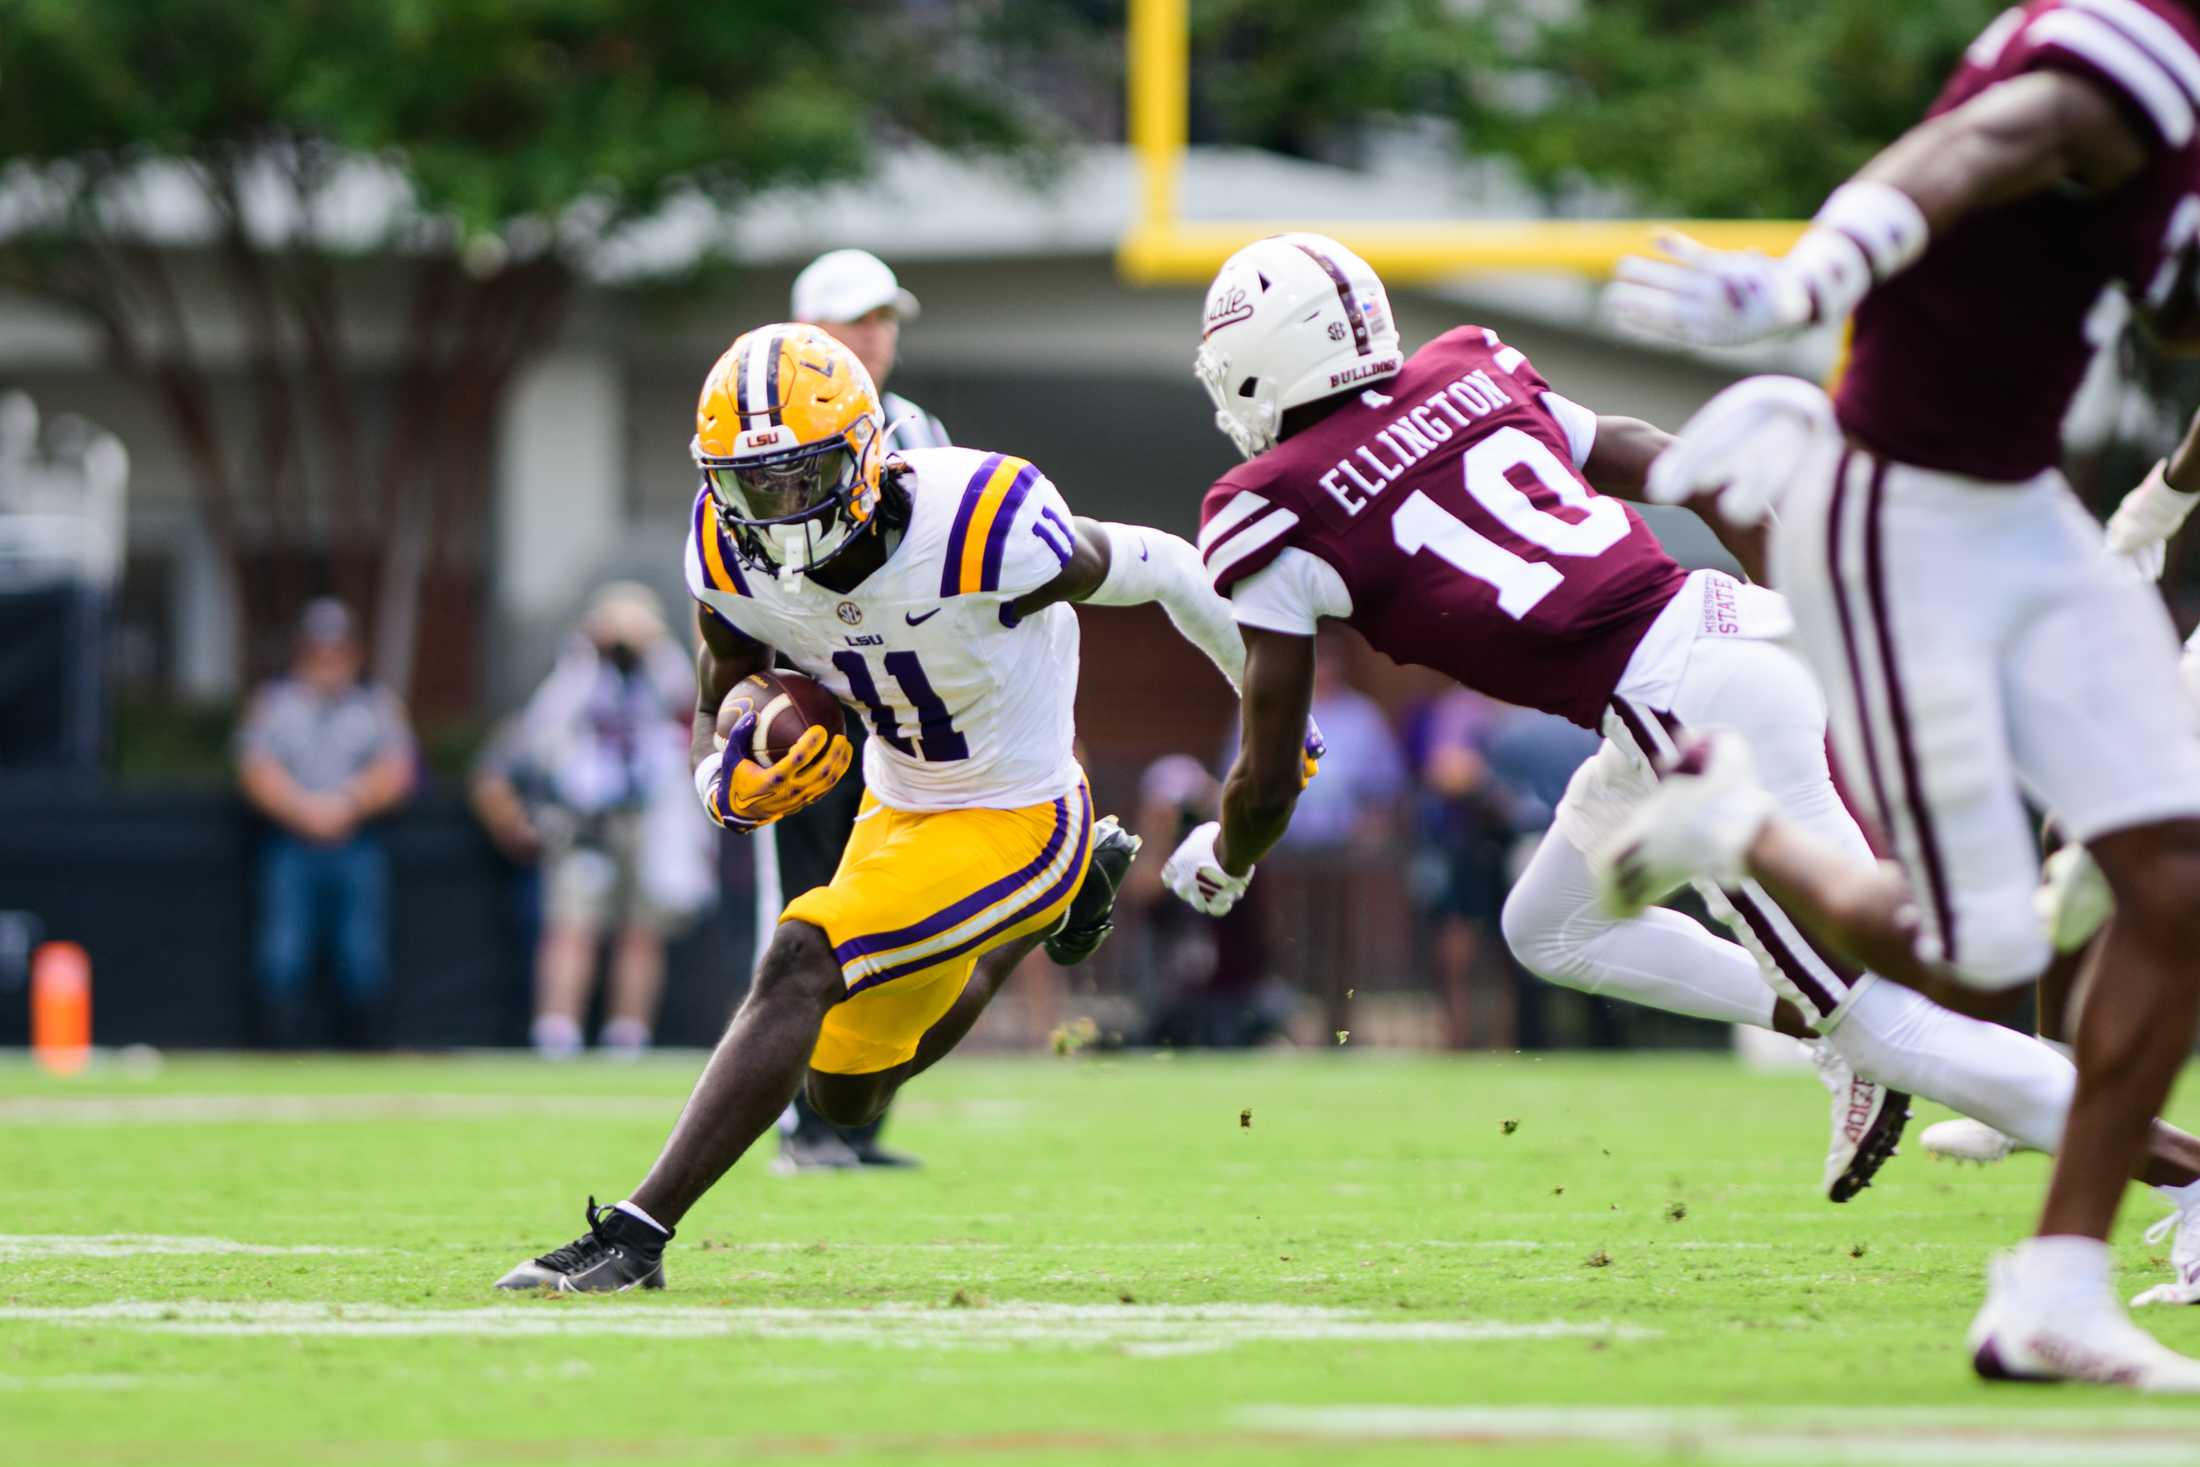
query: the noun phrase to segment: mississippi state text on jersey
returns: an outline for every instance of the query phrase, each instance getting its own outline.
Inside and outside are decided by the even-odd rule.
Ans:
[[[1686,578],[1628,504],[1596,494],[1577,471],[1594,436],[1594,415],[1556,395],[1521,354],[1482,328],[1463,325],[1424,346],[1395,374],[1222,477],[1205,496],[1199,544],[1210,575],[1242,624],[1306,635],[1322,617],[1345,620],[1393,659],[1426,665],[1492,697],[1557,714],[1596,730],[1632,652]]]
[[[742,566],[715,518],[707,489],[697,496],[684,562],[690,593],[742,635],[777,650],[865,719],[872,734],[864,749],[864,782],[887,806],[917,812],[976,807],[1019,808],[1055,799],[1076,787],[1082,775],[1071,751],[1080,648],[1075,613],[1063,602],[1018,620],[1009,603],[1056,578],[1074,551],[1069,511],[1056,487],[1026,460],[961,447],[904,451],[889,468],[910,500],[908,525],[884,563],[848,594],[800,577],[793,584]]]
[[[1945,112],[2000,82],[2030,71],[2055,70],[2083,76],[2117,99],[2152,155],[2140,175],[2104,196],[2052,189],[1970,214],[1932,243],[1920,262],[1871,291],[1856,313],[1852,355],[1835,402],[1842,425],[1873,451],[1919,466],[1995,480],[2022,480],[2061,462],[2060,421],[2091,357],[2084,324],[2106,286],[2118,282],[2136,302],[2158,309],[2191,280],[2185,275],[2200,234],[2200,149],[2195,142],[2195,108],[2200,106],[2200,24],[2174,0],[2040,0],[2005,13],[1977,37],[1929,115]]]

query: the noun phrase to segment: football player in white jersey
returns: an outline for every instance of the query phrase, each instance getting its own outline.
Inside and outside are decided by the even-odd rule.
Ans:
[[[779,1116],[799,1086],[828,1121],[857,1124],[877,1114],[900,1084],[952,1049],[1020,958],[1063,922],[1104,921],[1135,842],[1095,818],[1071,741],[1080,641],[1071,602],[1119,606],[1156,602],[1235,685],[1245,653],[1227,604],[1208,586],[1197,550],[1180,538],[1147,528],[1074,518],[1054,485],[1025,459],[953,447],[886,453],[879,397],[857,356],[817,327],[785,323],[745,333],[714,366],[701,392],[693,453],[703,475],[685,561],[703,638],[693,752],[697,791],[719,824],[748,833],[791,813],[831,787],[850,761],[847,739],[812,725],[777,764],[755,763],[746,720],[717,748],[715,718],[728,691],[781,653],[869,721],[865,796],[855,833],[832,881],[789,902],[746,996],[648,1176],[615,1208],[589,1206],[587,1234],[506,1274],[499,1287],[596,1292],[663,1286],[662,1249],[687,1211]],[[1102,842],[1116,849],[1108,869],[1093,854]]]

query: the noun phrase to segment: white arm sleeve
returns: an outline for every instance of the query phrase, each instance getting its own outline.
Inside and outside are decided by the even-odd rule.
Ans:
[[[1353,601],[1341,575],[1325,559],[1297,547],[1286,547],[1270,564],[1235,584],[1231,600],[1232,612],[1240,625],[1297,635],[1314,635],[1320,619],[1347,619],[1353,612]]]
[[[1232,618],[1231,603],[1215,592],[1208,580],[1201,556],[1192,544],[1172,534],[1144,526],[1101,521],[1110,546],[1110,568],[1101,585],[1085,598],[1085,604],[1125,606],[1159,602],[1180,634],[1209,656],[1234,689],[1241,687],[1245,653],[1243,641]]]
[[[1565,431],[1570,448],[1573,466],[1578,470],[1584,469],[1594,447],[1597,429],[1597,414],[1554,391],[1546,391],[1540,395],[1543,406]]]

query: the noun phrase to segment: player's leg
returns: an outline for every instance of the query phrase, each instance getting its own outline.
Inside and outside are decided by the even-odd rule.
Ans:
[[[849,732],[859,751],[847,776],[821,799],[759,833],[758,870],[760,932],[769,933],[788,901],[831,881],[844,857],[863,798],[860,749],[863,736],[859,720]],[[865,1164],[866,1154],[876,1161],[915,1165],[915,1159],[886,1151],[877,1141],[883,1115],[866,1132],[850,1133],[833,1126],[810,1105],[805,1089],[799,1089],[780,1123],[774,1170],[782,1174],[850,1169]]]
[[[839,1074],[811,1068],[804,1088],[814,1111],[838,1127],[858,1127],[885,1111],[900,1086],[932,1066],[960,1043],[1014,972],[1044,939],[1045,933],[1036,930],[981,955],[945,1013],[927,1027],[917,1041],[914,1056],[888,1069],[862,1074]]]
[[[498,1282],[499,1289],[553,1288],[561,1292],[602,1292],[663,1287],[662,1253],[677,1225],[693,1205],[778,1118],[799,1085],[825,1015],[844,994],[840,968],[823,931],[799,921],[782,923],[725,1035],[714,1050],[653,1167],[629,1199],[612,1208],[588,1207],[589,1232],[569,1244],[517,1267]]]
[[[928,882],[917,902],[925,917],[884,929],[872,925],[839,943],[850,981],[850,998],[827,1017],[804,1088],[817,1112],[838,1124],[859,1124],[882,1109],[902,1083],[940,1059],[962,1039],[1023,958],[1055,931],[1092,888],[1098,841],[1110,840],[1121,861],[1110,864],[1118,880],[1136,846],[1109,821],[1094,822],[1088,793],[1083,788],[1059,801],[1019,811],[971,810],[905,818],[898,838]],[[1100,877],[1112,906],[1113,879]],[[1085,912],[1104,923],[1106,912]]]
[[[2114,901],[2115,914],[2097,947],[2077,1025],[2078,1093],[2042,1216],[2040,1240],[2105,1239],[2122,1197],[2121,1178],[2143,1163],[2156,1116],[2188,1051],[2200,1013],[2200,750],[2178,692],[2175,637],[2156,596],[2115,576],[2098,556],[2096,527],[2068,517],[2072,571],[2067,592],[2029,621],[2013,640],[2005,662],[2017,759],[2029,782],[2099,865]],[[2098,655],[2105,639],[2118,650],[2114,658]],[[2105,1249],[2087,1258],[2105,1267]]]
[[[1694,1018],[1768,1028],[1799,1039],[1811,1034],[1799,1013],[1771,990],[1751,954],[1678,913],[1655,907],[1627,920],[1611,917],[1600,904],[1589,863],[1562,821],[1545,836],[1506,899],[1500,917],[1501,930],[1516,960],[1542,980],[1595,996],[1610,997]],[[1597,757],[1623,757],[1608,743]]]
[[[1575,773],[1549,832],[1505,902],[1500,927],[1521,965],[1554,983],[1692,1016],[1773,1029],[1797,1038],[1815,1038],[1817,1022],[1845,1008],[1851,975],[1838,975],[1756,891],[1703,889],[1714,909],[1750,946],[1728,942],[1679,914],[1652,907],[1622,921],[1604,909],[1584,850],[1648,796],[1654,787],[1650,761],[1667,730],[1655,715],[1616,705],[1614,735]],[[1892,1152],[1908,1114],[1909,1096],[1858,1072],[1843,1054],[1821,1041],[1814,1050],[1833,1108],[1823,1184],[1832,1200],[1845,1201],[1863,1188]],[[1777,677],[1784,663],[1801,685],[1797,695],[1808,719],[1816,701],[1805,674],[1767,646],[1743,661],[1771,661],[1757,673]]]

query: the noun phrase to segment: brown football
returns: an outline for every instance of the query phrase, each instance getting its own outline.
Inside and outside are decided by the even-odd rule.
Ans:
[[[734,686],[722,702],[716,718],[716,733],[724,741],[734,725],[754,711],[758,720],[748,747],[735,752],[767,766],[783,758],[811,725],[822,725],[833,735],[846,730],[841,705],[820,683],[797,671],[772,670],[752,675]]]

